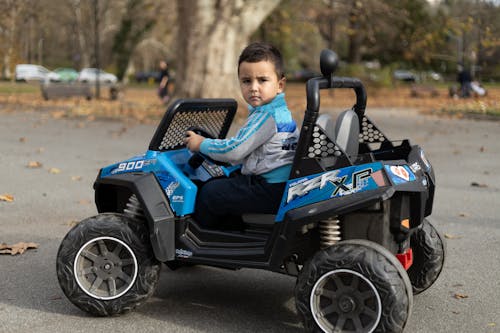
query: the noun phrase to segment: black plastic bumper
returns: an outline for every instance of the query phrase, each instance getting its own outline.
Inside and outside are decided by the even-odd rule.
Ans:
[[[156,258],[160,261],[169,261],[175,259],[175,220],[174,215],[168,203],[168,200],[156,178],[152,173],[125,173],[124,174],[114,175],[103,178],[98,178],[94,184],[96,205],[99,212],[105,212],[110,210],[109,198],[105,196],[116,195],[120,188],[126,188],[132,193],[136,195],[144,211],[148,224],[151,244]]]

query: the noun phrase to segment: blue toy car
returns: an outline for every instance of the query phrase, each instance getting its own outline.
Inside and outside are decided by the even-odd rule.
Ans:
[[[307,330],[315,332],[402,332],[411,313],[413,294],[421,292],[433,284],[442,270],[445,255],[443,238],[427,219],[432,210],[435,184],[434,172],[422,149],[406,140],[391,142],[365,114],[366,92],[360,80],[333,76],[339,59],[333,51],[324,50],[319,58],[322,76],[307,81],[307,106],[291,173],[277,215],[245,214],[238,228],[213,230],[201,227],[192,217],[198,188],[214,177],[231,177],[240,167],[218,163],[199,153],[193,154],[183,144],[186,130],[193,129],[206,137],[225,138],[237,109],[236,101],[229,99],[179,99],[167,110],[145,153],[101,169],[94,185],[98,215],[85,219],[68,232],[60,245],[57,257],[57,272],[60,285],[68,299],[81,309],[94,315],[105,316],[120,314],[135,308],[152,295],[158,282],[161,262],[174,269],[187,265],[200,264],[232,269],[251,268],[268,270],[298,277],[295,292],[297,309]],[[320,89],[354,89],[357,103],[334,119],[329,114],[320,114]]]

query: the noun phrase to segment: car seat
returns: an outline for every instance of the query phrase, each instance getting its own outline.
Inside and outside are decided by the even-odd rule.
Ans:
[[[359,120],[356,112],[352,109],[341,112],[337,118],[336,122],[334,122],[330,114],[321,114],[318,118],[316,123],[330,139],[333,141],[352,159],[356,158],[358,153],[359,141],[359,135],[360,131],[359,126]]]

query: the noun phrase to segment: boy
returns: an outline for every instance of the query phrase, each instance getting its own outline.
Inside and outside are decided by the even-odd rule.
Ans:
[[[212,159],[233,164],[242,164],[241,174],[230,178],[215,179],[206,183],[201,189],[197,199],[195,210],[195,218],[201,225],[213,227],[230,216],[240,216],[245,213],[260,213],[275,214],[278,210],[286,182],[288,180],[299,134],[298,130],[284,99],[285,76],[281,54],[275,47],[264,43],[252,43],[243,50],[238,60],[238,77],[243,98],[249,105],[249,115],[245,124],[234,137],[225,139],[207,139],[189,130],[185,141],[187,148],[195,152],[199,151]]]

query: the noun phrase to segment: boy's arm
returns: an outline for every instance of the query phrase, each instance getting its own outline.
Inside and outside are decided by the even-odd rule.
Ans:
[[[252,113],[249,117],[246,123],[237,133],[234,137],[226,139],[204,139],[200,145],[200,152],[210,157],[215,160],[236,164],[241,161],[256,149],[270,139],[276,133],[276,124],[272,116],[268,113]]]

